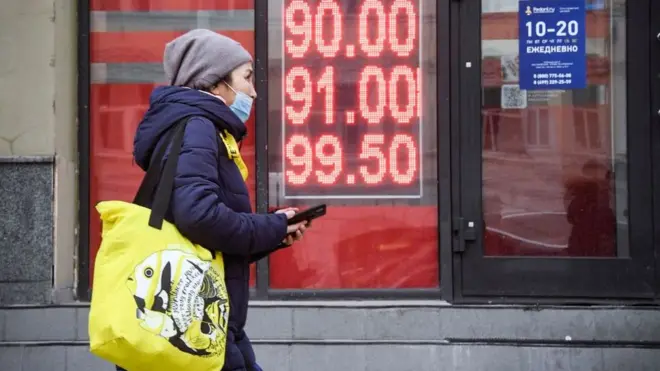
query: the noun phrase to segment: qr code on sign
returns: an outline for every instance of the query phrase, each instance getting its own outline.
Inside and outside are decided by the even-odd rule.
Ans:
[[[505,109],[523,109],[527,107],[527,90],[521,90],[518,85],[502,85],[501,90],[501,107]]]

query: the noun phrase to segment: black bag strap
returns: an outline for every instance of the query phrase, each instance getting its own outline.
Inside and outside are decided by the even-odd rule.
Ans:
[[[171,143],[176,130],[168,130],[164,139],[161,145],[156,152],[152,154],[148,169],[143,178],[134,198],[133,203],[145,207],[150,203],[160,179],[161,167],[161,162],[165,154],[168,147]]]
[[[134,199],[133,203],[142,206],[148,205],[153,195],[153,200],[149,222],[150,226],[157,229],[161,229],[169,204],[171,195],[173,191],[174,180],[183,141],[184,134],[188,119],[186,118],[175,125],[168,133],[163,143],[156,153],[152,156],[152,160],[138,190]],[[161,170],[161,162],[169,146],[170,152],[164,166]]]

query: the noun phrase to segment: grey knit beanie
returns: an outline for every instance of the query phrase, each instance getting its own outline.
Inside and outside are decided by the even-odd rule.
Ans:
[[[190,31],[166,44],[164,55],[164,69],[168,84],[175,86],[183,86],[196,89],[205,90],[211,87],[237,67],[252,60],[251,55],[244,49],[240,43],[230,38],[206,29],[196,29]]]

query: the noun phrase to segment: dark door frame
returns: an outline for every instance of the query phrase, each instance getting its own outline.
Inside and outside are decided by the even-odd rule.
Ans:
[[[628,130],[628,178],[631,258],[572,259],[568,258],[484,258],[482,242],[482,192],[481,55],[481,5],[479,1],[460,1],[458,32],[460,43],[452,76],[459,76],[458,81],[452,81],[452,91],[459,100],[457,114],[452,114],[452,134],[455,146],[453,163],[454,187],[454,217],[455,225],[454,248],[465,244],[466,252],[453,254],[455,302],[579,303],[590,302],[600,303],[618,301],[650,302],[655,294],[657,263],[655,263],[653,210],[648,201],[654,197],[651,172],[636,169],[652,169],[651,123],[659,120],[650,116],[651,91],[650,87],[649,48],[639,40],[648,40],[650,32],[649,12],[651,4],[648,0],[628,0],[626,13],[627,47],[635,49],[627,59],[627,108]],[[461,235],[460,218],[475,222],[476,240],[465,242]],[[660,158],[660,149],[654,146],[655,158]],[[653,174],[660,185],[660,169]],[[656,235],[660,236],[660,227],[656,226]],[[660,135],[655,124],[654,136]],[[656,196],[656,206],[660,204]],[[535,264],[525,264],[533,260]]]
[[[90,233],[90,183],[91,179],[90,168],[90,148],[91,144],[90,131],[90,89],[91,85],[90,56],[90,5],[89,0],[78,0],[77,5],[77,69],[78,73],[77,92],[78,130],[77,134],[78,156],[78,236],[77,257],[76,261],[78,278],[77,277],[76,298],[81,301],[91,301],[90,274],[90,245],[89,241]]]
[[[650,51],[649,60],[651,68],[651,72],[649,81],[651,90],[651,105],[650,110],[651,120],[651,135],[653,146],[653,184],[654,192],[653,196],[654,214],[654,233],[655,241],[660,241],[660,137],[660,17],[650,16],[660,14],[660,1],[651,1],[651,8],[648,15],[650,19],[649,41],[648,45]],[[656,260],[655,261],[655,270],[656,276],[655,287],[660,289],[660,244],[654,242]],[[660,290],[658,290],[655,297],[660,298]]]

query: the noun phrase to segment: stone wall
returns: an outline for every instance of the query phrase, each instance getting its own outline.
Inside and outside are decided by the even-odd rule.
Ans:
[[[265,370],[290,371],[435,371],[439,370],[456,371],[657,371],[660,367],[660,330],[660,312],[656,309],[599,307],[540,307],[528,308],[517,306],[451,306],[441,302],[412,302],[406,301],[384,302],[255,302],[251,305],[247,331],[254,345],[258,361]],[[115,367],[90,353],[87,332],[89,309],[84,305],[56,307],[0,309],[0,369],[4,371],[112,371]]]
[[[27,158],[17,157],[0,161],[0,233],[0,304],[15,303],[39,303],[48,301],[52,284],[53,252],[53,167],[52,158],[47,157]]]

